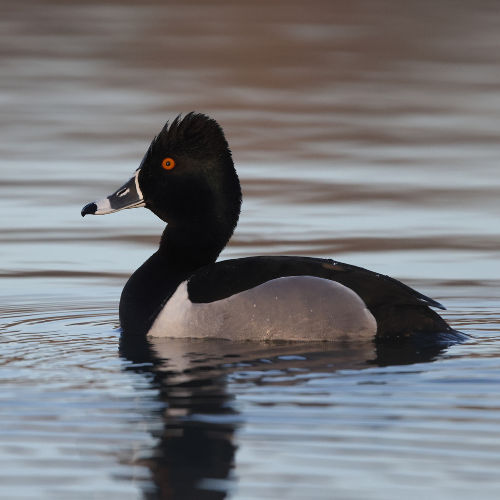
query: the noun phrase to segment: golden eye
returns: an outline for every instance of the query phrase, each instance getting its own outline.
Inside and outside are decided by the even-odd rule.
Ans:
[[[172,158],[168,157],[166,158],[164,158],[161,165],[165,170],[170,170],[174,168],[175,166],[175,162]]]

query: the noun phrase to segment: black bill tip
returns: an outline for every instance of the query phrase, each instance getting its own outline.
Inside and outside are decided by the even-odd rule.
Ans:
[[[81,212],[82,217],[83,217],[88,214],[92,214],[93,215],[97,211],[97,207],[96,203],[92,202],[84,206]]]

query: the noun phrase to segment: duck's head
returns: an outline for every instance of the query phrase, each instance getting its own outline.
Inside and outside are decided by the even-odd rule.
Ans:
[[[89,214],[102,215],[130,208],[145,206],[167,223],[169,234],[198,234],[200,238],[205,234],[211,233],[210,239],[218,239],[223,244],[218,253],[227,242],[235,228],[239,215],[241,203],[241,190],[228,145],[221,127],[216,121],[202,114],[190,113],[182,118],[178,117],[170,124],[166,124],[157,137],[153,140],[140,165],[131,179],[115,192],[108,197],[86,205],[81,212],[82,216]]]

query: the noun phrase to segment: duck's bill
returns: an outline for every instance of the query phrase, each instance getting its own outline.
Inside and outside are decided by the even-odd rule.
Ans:
[[[133,177],[114,193],[107,197],[88,204],[84,206],[81,212],[82,217],[88,214],[97,215],[102,215],[119,211],[125,209],[145,206],[145,204],[141,190],[138,182],[139,168]]]

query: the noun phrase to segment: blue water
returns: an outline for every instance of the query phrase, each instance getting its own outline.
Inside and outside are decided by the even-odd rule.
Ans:
[[[8,499],[332,499],[497,499],[500,494],[500,316],[499,217],[500,71],[497,28],[500,11],[490,2],[320,2],[227,3],[84,3],[30,2],[22,11],[14,1],[6,1],[1,20],[0,214],[0,497]],[[295,254],[331,257],[395,276],[448,306],[442,316],[471,337],[465,344],[438,348],[375,347],[372,343],[312,344],[271,344],[160,340],[152,344],[121,344],[116,306],[127,277],[155,250],[163,224],[144,208],[97,218],[80,218],[80,207],[117,189],[136,168],[150,140],[166,120],[193,109],[210,113],[223,125],[233,151],[244,192],[243,212],[236,233],[221,258],[261,254]]]

